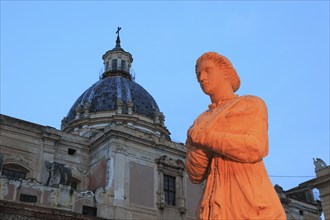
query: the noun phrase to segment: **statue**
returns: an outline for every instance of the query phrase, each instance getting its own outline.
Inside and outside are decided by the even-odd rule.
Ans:
[[[197,185],[206,181],[203,195],[197,208],[197,219],[286,219],[285,212],[269,178],[262,159],[268,154],[268,128],[267,109],[265,104],[259,97],[246,95],[240,97],[235,94],[240,85],[240,79],[230,61],[225,57],[214,52],[209,52],[202,55],[196,62],[196,76],[204,93],[210,96],[211,102],[208,109],[198,117],[188,131],[186,144],[187,150],[186,168],[191,181]]]
[[[315,171],[318,171],[323,169],[327,167],[326,163],[321,159],[319,158],[313,158],[314,163],[315,167]]]
[[[45,161],[45,165],[48,171],[49,171],[49,175],[46,185],[50,186],[57,187],[60,185],[58,184],[66,185],[70,185],[71,183],[72,177],[72,173],[70,169],[70,168],[64,166],[64,164],[53,162]]]

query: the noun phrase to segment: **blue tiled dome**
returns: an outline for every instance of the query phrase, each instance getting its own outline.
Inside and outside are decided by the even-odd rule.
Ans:
[[[66,118],[66,123],[69,123],[76,118],[76,109],[80,107],[83,108],[87,102],[89,106],[89,112],[92,113],[108,111],[116,111],[117,109],[118,100],[123,103],[122,108],[122,114],[128,114],[128,110],[127,107],[129,103],[133,103],[132,108],[133,114],[135,113],[143,115],[152,119],[158,111],[159,113],[159,109],[157,104],[151,95],[142,87],[138,84],[133,81],[124,77],[118,76],[112,76],[110,77],[106,77],[102,79],[95,83],[82,94],[76,101],[71,108]]]

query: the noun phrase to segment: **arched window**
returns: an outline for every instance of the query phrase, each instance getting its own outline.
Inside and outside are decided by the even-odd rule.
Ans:
[[[126,71],[126,61],[125,60],[121,60],[121,69],[122,71]]]
[[[26,179],[26,176],[29,171],[30,170],[28,170],[22,166],[17,164],[4,164],[2,170],[2,175],[6,176],[9,180],[13,180]]]
[[[112,70],[117,70],[117,65],[118,67],[117,60],[118,59],[113,59],[112,62]]]

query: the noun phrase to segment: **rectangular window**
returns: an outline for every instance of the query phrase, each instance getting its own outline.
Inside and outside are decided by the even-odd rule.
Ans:
[[[82,214],[84,215],[91,216],[97,216],[97,208],[88,206],[83,206]]]
[[[37,201],[37,196],[22,194],[20,194],[19,200],[23,202],[36,203]]]
[[[165,199],[165,203],[169,205],[175,206],[175,200],[176,188],[176,184],[175,177],[167,175],[164,174],[164,187]]]
[[[71,155],[75,155],[76,154],[76,150],[74,149],[69,148],[68,150],[68,154]]]
[[[122,60],[121,61],[121,70],[125,71],[126,69],[126,61]]]
[[[117,62],[117,59],[113,59],[112,62],[112,70],[117,70],[117,64],[118,66]]]

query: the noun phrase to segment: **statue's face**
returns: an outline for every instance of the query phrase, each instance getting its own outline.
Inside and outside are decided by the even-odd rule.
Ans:
[[[208,95],[214,95],[219,92],[219,88],[221,88],[224,82],[225,83],[226,83],[225,74],[223,70],[214,61],[210,60],[207,60],[203,61],[197,66],[196,71],[197,78],[204,93]]]

